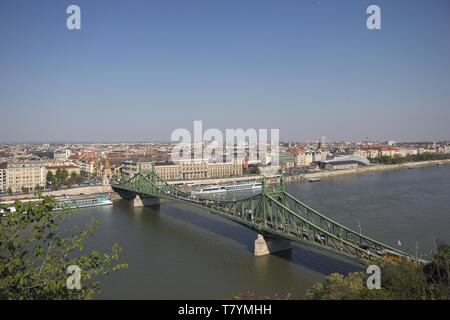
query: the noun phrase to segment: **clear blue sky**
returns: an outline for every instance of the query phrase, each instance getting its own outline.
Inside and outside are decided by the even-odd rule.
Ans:
[[[0,141],[169,141],[171,132],[177,128],[193,129],[193,120],[203,120],[204,128],[279,128],[282,140],[319,139],[323,134],[330,140],[354,139],[450,139],[450,1],[446,0],[339,0],[239,0],[160,0],[156,1],[78,0],[0,0]],[[366,28],[366,9],[371,3],[381,6],[382,30],[372,31]],[[81,6],[81,31],[71,31],[66,28],[66,9],[71,3]]]

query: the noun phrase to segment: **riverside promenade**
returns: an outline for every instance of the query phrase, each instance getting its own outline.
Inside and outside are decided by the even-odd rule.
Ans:
[[[435,166],[439,163],[442,163],[446,165],[450,165],[450,158],[445,160],[435,160],[425,161],[411,162],[407,162],[400,164],[385,165],[379,164],[375,164],[365,167],[361,167],[356,169],[340,170],[331,170],[314,172],[308,173],[303,176],[304,179],[315,178],[329,177],[342,175],[357,174],[363,174],[377,171],[392,170],[406,169],[411,167]],[[285,181],[289,181],[288,176]]]
[[[113,192],[110,185],[97,185],[95,186],[87,186],[56,190],[52,191],[43,191],[42,194],[44,196],[52,196],[56,198],[68,196],[93,195]],[[36,200],[37,198],[32,191],[28,194],[18,194],[8,195],[8,194],[0,196],[0,200],[6,203],[10,201],[19,200]]]

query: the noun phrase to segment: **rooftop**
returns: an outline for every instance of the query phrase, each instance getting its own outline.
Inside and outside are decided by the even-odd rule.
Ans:
[[[362,156],[356,155],[349,155],[345,156],[339,157],[329,160],[325,160],[320,162],[327,163],[333,163],[352,162],[357,162],[361,163],[365,165],[369,165],[370,163],[368,159]]]

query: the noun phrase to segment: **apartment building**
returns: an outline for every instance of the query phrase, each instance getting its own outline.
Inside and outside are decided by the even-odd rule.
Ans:
[[[70,157],[71,153],[71,150],[69,149],[66,149],[62,150],[58,150],[54,151],[53,156],[54,159],[57,160],[62,161],[66,160]]]
[[[287,168],[289,168],[294,167],[295,161],[295,155],[291,153],[287,152],[280,152],[278,156],[279,156],[279,164],[284,167]]]
[[[152,162],[150,161],[141,161],[131,160],[127,160],[122,162],[122,174],[123,178],[127,179],[127,178],[131,177],[137,173],[138,173],[139,168],[139,164],[141,165],[141,169],[145,171],[151,170],[152,168]],[[168,164],[166,165],[170,165],[172,164]]]
[[[34,161],[25,161],[7,162],[7,188],[11,187],[12,191],[15,192],[20,191],[22,187],[26,187],[30,190],[34,190],[37,184],[42,187],[46,185],[46,174],[45,163],[39,159]]]
[[[295,155],[295,159],[294,162],[296,167],[300,167],[309,166],[312,161],[313,163],[313,153],[311,152],[302,152],[304,153],[299,153]]]
[[[79,173],[80,175],[80,169],[78,166],[72,165],[47,165],[46,167],[46,171],[48,172],[52,172],[55,176],[58,170],[62,171],[65,170],[68,172],[69,176],[74,172],[78,175]]]
[[[208,177],[212,178],[217,177],[223,177],[238,176],[242,175],[243,165],[242,167],[242,162],[235,160],[235,161],[228,163],[212,163],[208,164],[208,174],[207,172]]]
[[[398,148],[392,147],[366,147],[368,148],[363,148],[359,151],[359,155],[371,159],[378,157],[387,156],[393,157],[395,155],[394,154],[398,153]]]
[[[94,162],[92,161],[79,160],[78,162],[77,160],[77,164],[79,167],[80,171],[85,172],[90,174],[94,174],[95,173],[95,169]]]
[[[165,180],[171,180],[213,178],[236,176],[242,175],[243,166],[241,162],[237,160],[229,163],[210,163],[205,160],[186,160],[175,163],[170,161],[162,162],[155,162],[155,172]],[[131,160],[122,162],[122,174],[124,179],[131,177],[138,172],[140,163],[142,171],[147,171],[152,170],[152,162],[150,161],[141,162]]]
[[[7,192],[7,163],[5,162],[1,163],[0,164],[0,193],[4,193]]]

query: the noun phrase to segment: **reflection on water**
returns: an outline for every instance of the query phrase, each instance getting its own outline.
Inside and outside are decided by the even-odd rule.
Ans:
[[[129,269],[112,273],[102,282],[103,292],[98,298],[107,299],[220,299],[237,293],[255,289],[258,295],[284,295],[289,292],[300,298],[304,296],[305,289],[332,272],[353,272],[361,269],[361,267],[340,257],[314,249],[295,245],[292,250],[262,257],[253,257],[253,247],[257,234],[245,227],[197,208],[162,200],[160,208],[132,208],[129,202],[120,199],[113,206],[83,209],[71,221],[80,225],[86,225],[92,215],[101,221],[94,238],[86,246],[107,252],[116,241],[124,249],[120,260],[129,264]],[[330,178],[315,183],[301,182],[286,185],[287,191],[314,208],[343,224],[357,230],[360,222],[363,233],[383,242],[396,246],[397,240],[401,240],[403,250],[414,252],[418,240],[420,252],[424,253],[433,247],[433,236],[449,243],[450,214],[449,210],[450,166],[441,166],[360,175]],[[253,192],[228,196],[247,196]]]

